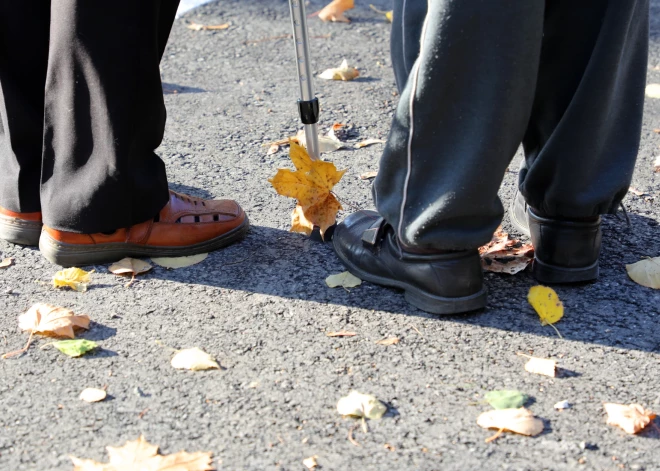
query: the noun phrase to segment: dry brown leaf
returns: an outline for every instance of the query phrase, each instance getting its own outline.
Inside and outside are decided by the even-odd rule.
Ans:
[[[0,268],[6,268],[12,265],[13,263],[13,258],[4,258],[0,263]]]
[[[477,420],[477,424],[483,428],[496,429],[502,431],[508,431],[524,435],[531,436],[537,435],[543,431],[544,427],[543,421],[535,417],[531,411],[523,407],[515,409],[506,409],[492,410],[481,414]],[[492,441],[492,437],[486,440]]]
[[[81,459],[71,456],[74,466],[74,471],[196,471],[211,471],[215,469],[212,465],[212,453],[206,452],[187,453],[183,451],[174,454],[166,455],[158,455],[158,446],[149,444],[142,435],[138,440],[128,442],[121,448],[107,447],[109,463],[101,463],[91,460]]]
[[[478,249],[482,260],[482,266],[485,271],[500,273],[505,273],[513,275],[525,269],[533,260],[534,249],[531,243],[524,244],[518,240],[510,238],[500,227],[493,236],[492,241]]]
[[[198,24],[193,22],[189,24],[188,23],[187,27],[195,31],[208,30],[225,30],[229,28],[230,24],[228,23],[216,25],[206,25]]]
[[[208,253],[198,254],[189,256],[173,257],[152,257],[151,260],[154,263],[162,267],[170,269],[175,269],[188,267],[202,262],[208,257]]]
[[[387,346],[398,344],[400,340],[398,337],[389,337],[391,338],[386,338],[376,341],[375,343],[380,345]]]
[[[343,22],[349,23],[351,21],[344,14],[345,11],[354,8],[354,0],[334,0],[327,5],[320,11],[311,15],[312,16],[317,15],[322,21]]]
[[[330,332],[326,333],[326,336],[331,337],[352,337],[358,335],[354,332],[346,331],[339,331],[337,332]]]
[[[543,375],[552,377],[556,377],[556,373],[557,365],[555,360],[532,357],[531,356],[529,360],[525,365],[525,370],[531,373]]]
[[[220,369],[220,366],[214,358],[210,355],[197,347],[186,349],[177,352],[171,360],[171,365],[177,369],[188,369],[194,371],[199,371],[211,369]]]
[[[152,266],[148,263],[142,260],[127,257],[113,264],[109,267],[109,271],[117,275],[129,275],[133,276],[147,272],[152,269]]]
[[[362,148],[375,144],[380,143],[384,143],[387,141],[380,139],[375,139],[371,138],[373,139],[368,139],[360,142],[355,145],[355,148]]]
[[[348,60],[344,59],[338,68],[333,68],[327,69],[317,76],[320,78],[328,80],[346,81],[350,81],[356,79],[360,74],[358,69],[349,66],[347,61]]]
[[[378,173],[377,171],[369,171],[371,172],[366,172],[360,175],[359,178],[362,180],[367,180],[372,179],[376,177]]]
[[[635,282],[643,286],[655,289],[660,289],[660,257],[656,257],[654,258],[646,258],[635,263],[626,265],[626,270],[630,278]]]
[[[607,420],[608,425],[618,426],[626,432],[630,434],[635,434],[641,431],[655,419],[656,414],[649,410],[645,410],[641,405],[637,404],[626,405],[611,403],[604,403],[604,409],[608,415]]]
[[[268,150],[266,155],[272,155],[278,152],[280,148],[280,145],[275,143],[273,144],[271,144]]]

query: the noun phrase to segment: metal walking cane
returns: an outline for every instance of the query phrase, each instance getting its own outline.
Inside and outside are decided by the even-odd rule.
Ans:
[[[312,70],[310,61],[309,40],[305,9],[304,0],[289,0],[293,30],[293,35],[297,64],[297,68],[300,90],[300,98],[298,102],[299,115],[304,125],[306,143],[308,153],[312,160],[320,159],[318,132],[319,102],[314,93]]]

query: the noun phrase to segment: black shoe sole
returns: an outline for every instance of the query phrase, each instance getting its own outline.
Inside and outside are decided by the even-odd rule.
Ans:
[[[416,307],[426,312],[441,315],[448,315],[464,313],[481,309],[487,306],[487,291],[484,287],[478,292],[472,295],[463,297],[443,297],[431,294],[405,282],[372,274],[364,271],[353,264],[342,255],[340,250],[335,247],[335,251],[343,263],[348,269],[348,271],[362,280],[385,286],[404,290],[404,296],[407,302]]]
[[[111,263],[126,257],[176,257],[187,256],[210,252],[230,245],[244,238],[249,230],[249,222],[247,216],[242,225],[225,234],[201,243],[189,246],[175,247],[146,246],[136,244],[116,243],[93,245],[93,246],[63,243],[55,240],[47,232],[43,232],[39,241],[39,248],[44,257],[52,263],[66,267]]]
[[[579,283],[593,281],[599,277],[599,262],[597,261],[593,264],[587,267],[571,268],[561,267],[545,263],[535,258],[532,268],[532,274],[536,280],[542,283],[553,284]]]
[[[42,223],[35,221],[27,221],[0,215],[0,239],[2,239],[15,244],[29,246],[39,246],[39,240],[42,229]]]

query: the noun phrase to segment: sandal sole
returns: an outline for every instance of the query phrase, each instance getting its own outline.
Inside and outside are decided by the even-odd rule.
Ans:
[[[2,239],[15,244],[29,246],[38,246],[41,232],[42,230],[42,223],[35,221],[28,221],[0,215],[0,239]]]
[[[211,252],[232,244],[242,239],[247,235],[250,225],[246,216],[245,222],[233,230],[215,238],[193,245],[178,247],[164,246],[147,246],[136,244],[117,243],[94,245],[66,244],[53,239],[47,232],[43,232],[39,241],[39,249],[46,259],[55,264],[65,267],[80,266],[109,263],[115,262],[126,257],[140,258],[149,257],[179,257]]]

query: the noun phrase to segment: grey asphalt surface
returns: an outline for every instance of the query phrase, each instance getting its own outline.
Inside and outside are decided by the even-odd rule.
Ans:
[[[295,104],[297,93],[290,38],[273,39],[291,32],[286,1],[236,0],[210,3],[177,19],[162,65],[169,119],[161,152],[174,189],[201,196],[238,198],[250,216],[254,228],[246,241],[211,255],[200,265],[172,271],[157,267],[128,288],[104,266],[95,266],[94,283],[86,293],[52,289],[48,284],[57,268],[41,258],[37,250],[0,243],[2,257],[15,257],[15,266],[0,271],[0,348],[3,352],[22,347],[27,335],[18,331],[16,317],[35,302],[46,302],[89,314],[94,324],[81,337],[98,341],[103,348],[80,359],[69,358],[51,348],[39,349],[49,340],[40,338],[23,357],[0,361],[0,471],[73,469],[68,455],[106,461],[105,445],[118,446],[143,434],[165,452],[212,450],[219,470],[304,470],[302,459],[315,455],[322,470],[660,470],[660,424],[635,437],[606,424],[601,402],[639,403],[660,413],[660,292],[633,284],[623,265],[660,253],[660,174],[652,173],[652,163],[660,150],[660,100],[647,100],[641,150],[633,186],[647,195],[628,194],[624,202],[631,218],[605,217],[601,280],[595,284],[556,288],[567,309],[559,327],[564,341],[549,327],[542,327],[525,297],[535,282],[527,272],[513,277],[488,274],[489,308],[478,314],[439,318],[409,307],[398,292],[366,283],[350,291],[326,288],[324,277],[343,270],[329,246],[287,232],[293,201],[277,196],[266,180],[288,162],[285,150],[267,157],[263,143],[294,134],[299,127]],[[396,97],[388,49],[389,24],[360,0],[349,25],[309,21],[316,72],[338,65],[344,57],[361,70],[362,78],[350,83],[317,81],[324,130],[334,122],[351,124],[350,142],[386,136]],[[480,401],[492,389],[518,389],[532,396],[531,410],[545,421],[546,432],[535,438],[507,434],[490,444],[483,441],[493,433],[476,426],[476,416],[490,408]],[[338,151],[327,156],[347,172],[336,190],[348,210],[371,207],[370,184],[357,176],[376,169],[382,144],[363,149]],[[370,423],[368,434],[355,430],[356,447],[346,438],[355,421],[338,416],[335,402],[353,389],[376,395],[391,407],[384,419]],[[194,372],[174,370],[169,363],[173,350],[195,346],[210,352],[225,367],[222,371]],[[526,373],[516,351],[558,359],[566,372],[556,379]],[[660,83],[660,1],[654,0],[648,82]],[[83,388],[105,386],[111,397],[102,403],[88,404],[77,399]],[[518,155],[500,192],[506,206],[514,193]],[[186,22],[207,24],[232,23],[227,31],[190,31]],[[374,342],[390,335],[402,339],[398,345],[383,347]],[[328,338],[326,331],[356,331],[353,338]],[[574,408],[558,413],[552,405],[566,399]],[[385,10],[389,2],[371,0]],[[324,4],[314,0],[309,12]]]

